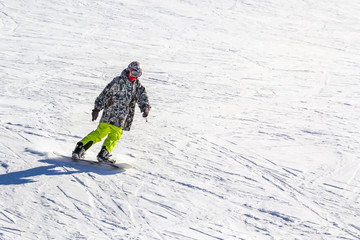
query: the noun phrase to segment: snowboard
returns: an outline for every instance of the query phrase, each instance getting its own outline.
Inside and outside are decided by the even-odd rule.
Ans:
[[[110,166],[119,170],[123,170],[124,172],[127,168],[128,169],[133,167],[129,164],[125,163],[113,163],[101,162],[89,159],[74,159],[70,156],[69,156],[55,152],[52,152],[56,155],[60,157],[62,157],[73,161],[74,162],[81,162],[93,165],[104,166]]]

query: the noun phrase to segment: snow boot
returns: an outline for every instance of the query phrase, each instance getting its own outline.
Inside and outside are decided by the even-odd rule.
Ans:
[[[78,142],[76,146],[76,147],[72,153],[72,159],[76,160],[80,159],[84,159],[85,155],[85,150],[86,152],[84,145],[83,147],[83,143],[79,142]]]
[[[80,159],[84,159],[85,157],[85,151],[89,149],[92,146],[93,142],[92,140],[84,145],[83,144],[82,142],[78,142],[76,146],[76,147],[72,153],[72,159],[76,160]]]
[[[110,159],[110,155],[111,156],[107,150],[105,146],[103,146],[101,150],[97,156],[97,160],[100,162],[113,163],[115,163],[115,160]]]

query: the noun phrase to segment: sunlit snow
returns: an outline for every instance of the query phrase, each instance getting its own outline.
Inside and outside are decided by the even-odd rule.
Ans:
[[[164,240],[251,239],[299,239],[360,239],[360,14],[360,1],[230,0],[217,1],[157,0],[0,0],[0,239],[159,239]],[[70,155],[77,141],[96,128],[98,122],[91,122],[91,112],[95,99],[105,86],[133,60],[140,61],[143,67],[142,84],[146,87],[152,107],[147,121],[142,117],[138,107],[131,132],[125,132],[113,152],[114,159],[134,166],[124,172],[74,162],[54,155],[54,151]],[[88,151],[87,156],[94,159],[101,146],[100,142]]]

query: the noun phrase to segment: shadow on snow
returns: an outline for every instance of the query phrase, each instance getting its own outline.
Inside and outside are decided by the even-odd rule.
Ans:
[[[39,162],[50,164],[46,166],[41,166],[25,170],[14,172],[12,172],[0,175],[0,185],[16,185],[29,183],[36,182],[35,177],[43,175],[48,176],[52,176],[67,175],[83,173],[93,173],[101,175],[111,175],[124,172],[126,170],[120,170],[112,169],[112,167],[101,167],[85,163],[73,162],[63,158],[57,158],[55,159],[47,159],[39,160]]]

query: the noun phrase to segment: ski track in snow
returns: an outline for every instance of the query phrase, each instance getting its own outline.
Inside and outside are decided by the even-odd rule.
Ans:
[[[57,1],[0,1],[0,77],[1,81],[0,142],[0,239],[233,239],[360,239],[360,165],[359,161],[360,97],[358,74],[360,54],[360,34],[358,30],[360,4],[353,1],[274,1],[199,1],[195,2],[175,0],[160,3],[156,1]],[[52,151],[70,154],[76,142],[97,126],[97,122],[91,122],[90,115],[94,100],[107,83],[133,60],[141,61],[144,73],[140,80],[146,86],[152,105],[148,123],[137,112],[131,131],[124,133],[113,153],[115,158],[134,166],[124,172],[77,163],[55,156]],[[95,156],[101,145],[97,144],[88,151],[90,157]]]

